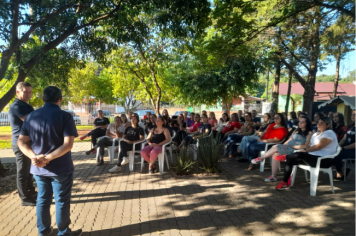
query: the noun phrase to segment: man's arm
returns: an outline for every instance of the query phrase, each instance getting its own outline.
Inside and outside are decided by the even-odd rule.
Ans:
[[[22,153],[26,156],[30,158],[36,156],[36,155],[33,151],[30,144],[30,138],[29,136],[19,135],[19,137],[17,143],[18,146]]]
[[[24,155],[31,159],[33,165],[34,165],[37,167],[42,167],[46,166],[46,163],[39,161],[39,159],[44,157],[44,155],[43,154],[37,155],[34,153],[30,144],[30,140],[29,136],[21,135],[20,135],[17,142],[19,148]]]
[[[62,156],[71,150],[73,146],[74,142],[74,136],[68,136],[64,137],[64,142],[60,147],[56,149],[52,152],[41,158],[38,158],[38,159],[47,163],[57,158]]]

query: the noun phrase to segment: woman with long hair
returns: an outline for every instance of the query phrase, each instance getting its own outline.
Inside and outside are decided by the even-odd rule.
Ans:
[[[242,156],[242,158],[238,161],[241,162],[246,162],[248,161],[247,150],[247,144],[249,144],[252,140],[256,140],[263,136],[265,133],[268,126],[270,125],[271,117],[269,113],[265,113],[263,119],[264,117],[263,122],[260,127],[257,133],[257,135],[244,136],[242,139],[237,151],[237,154]]]
[[[264,150],[267,143],[273,143],[280,142],[286,138],[288,134],[286,119],[282,113],[277,113],[274,117],[274,123],[268,126],[268,127],[264,135],[260,138],[256,140],[252,140],[247,147],[247,155],[249,159],[250,162],[255,158],[257,157],[259,152]],[[253,170],[254,166],[251,162],[248,170]]]
[[[337,137],[339,143],[344,136],[347,130],[347,126],[345,126],[344,117],[342,113],[338,112],[337,112],[333,114],[333,130]]]
[[[162,114],[162,115],[166,120],[168,124],[171,123],[171,118],[170,117],[167,109],[163,109]]]
[[[298,152],[293,153],[285,156],[278,156],[280,159],[276,157],[278,161],[285,161],[284,176],[282,181],[274,188],[278,190],[282,190],[289,189],[290,185],[288,181],[291,176],[292,170],[294,165],[296,165],[301,161],[308,165],[315,168],[319,157],[331,155],[336,153],[338,146],[337,138],[335,134],[332,130],[332,124],[331,120],[327,117],[321,117],[318,121],[317,127],[318,131],[312,135],[310,145],[303,149]],[[327,168],[331,167],[333,163],[333,159],[329,158],[321,160],[320,165],[321,168]]]
[[[343,173],[343,165],[342,160],[347,159],[355,159],[355,110],[353,110],[351,117],[351,119],[353,123],[349,125],[347,131],[342,139],[339,143],[340,148],[341,146],[341,151],[338,156],[337,155],[334,159],[334,164],[336,168],[337,174],[336,179],[342,179],[344,178]],[[349,173],[351,169],[347,169],[346,172],[346,177]]]
[[[313,132],[316,132],[317,131],[317,127],[318,121],[321,119],[319,118],[325,117],[324,113],[320,112],[316,112],[314,115],[314,121],[312,122],[313,128]]]
[[[144,130],[138,125],[139,121],[139,117],[135,112],[132,116],[131,121],[131,126],[127,127],[124,132],[122,139],[120,143],[120,151],[118,159],[117,165],[116,165],[108,171],[111,172],[116,172],[121,170],[121,165],[125,165],[125,164],[129,163],[129,160],[127,152],[133,150],[133,143],[141,141],[144,139]],[[135,145],[135,150],[138,150],[142,147],[139,145]]]
[[[244,136],[248,136],[254,134],[255,131],[252,120],[252,116],[251,113],[247,112],[246,111],[244,120],[245,120],[244,124],[238,132],[237,134],[233,134],[229,135],[227,139],[224,142],[226,146],[226,148],[229,154],[229,158],[232,158],[233,149],[232,148],[236,142],[241,142]]]
[[[130,122],[125,114],[121,114],[121,117],[120,115],[123,125],[124,123],[125,128],[130,127],[131,126],[131,122]]]
[[[312,124],[310,119],[306,116],[300,116],[299,121],[298,128],[294,131],[290,138],[283,144],[279,144],[275,145],[263,155],[251,161],[252,164],[259,164],[262,160],[272,156],[272,175],[265,179],[265,183],[266,182],[278,181],[276,176],[279,164],[279,161],[275,160],[274,157],[282,155],[286,155],[291,154],[297,149],[301,149],[309,146],[311,137],[313,133],[312,132]]]
[[[156,123],[157,117],[155,114],[151,114],[150,117],[150,122],[147,123],[145,127],[145,132],[147,136],[150,133],[151,129],[155,128],[156,127]]]
[[[209,114],[209,118],[208,121],[212,128],[212,130],[216,130],[216,129],[218,126],[218,122],[217,120],[214,112],[210,112]]]
[[[162,153],[162,145],[170,141],[170,134],[168,129],[163,126],[164,122],[164,121],[163,117],[158,117],[156,123],[156,128],[153,128],[148,135],[146,139],[148,145],[144,147],[141,151],[141,155],[144,159],[146,161],[149,163],[149,173],[151,174],[155,172],[156,170],[155,162],[158,156],[158,155]]]

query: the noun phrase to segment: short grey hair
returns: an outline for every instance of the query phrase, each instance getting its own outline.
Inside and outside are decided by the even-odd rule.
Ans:
[[[23,91],[25,87],[31,87],[32,89],[32,85],[30,83],[26,82],[19,82],[16,86],[16,91]]]

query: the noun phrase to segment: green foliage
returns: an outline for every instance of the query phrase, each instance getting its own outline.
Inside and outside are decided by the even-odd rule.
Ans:
[[[199,166],[204,172],[209,173],[220,173],[219,162],[221,160],[221,156],[222,148],[219,141],[219,135],[216,136],[218,137],[214,138],[212,136],[200,139],[199,140],[199,144],[197,152],[198,152]]]
[[[187,104],[194,105],[202,104],[211,105],[216,105],[218,101],[228,102],[232,102],[232,99],[241,96],[246,96],[248,92],[252,92],[257,86],[259,62],[249,55],[241,55],[240,57],[229,60],[226,66],[220,69],[210,70],[207,68],[206,70],[194,71],[193,69],[189,70],[177,77],[175,84],[180,89],[181,99],[183,101]]]
[[[189,154],[186,147],[182,147],[180,151],[177,155],[173,155],[173,165],[172,167],[176,174],[179,175],[187,175],[193,173],[196,169],[196,163],[197,162],[193,161],[192,155]]]

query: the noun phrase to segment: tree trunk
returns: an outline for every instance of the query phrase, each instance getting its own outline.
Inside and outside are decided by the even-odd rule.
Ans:
[[[334,99],[337,95],[337,91],[339,79],[339,70],[341,57],[339,55],[341,54],[339,54],[336,59],[336,71],[334,84],[333,97]]]
[[[281,66],[281,62],[278,58],[276,65],[276,71],[275,78],[272,90],[272,100],[271,109],[277,111],[278,111],[278,106],[279,88],[280,78]]]
[[[295,111],[295,102],[293,98],[291,96],[290,98],[292,102],[292,110]]]
[[[289,70],[289,75],[288,86],[287,95],[285,109],[285,113],[289,114],[288,113],[289,107],[290,96],[291,90],[291,84],[293,75],[291,70]],[[293,110],[294,112],[294,107],[292,108]]]
[[[228,115],[229,117],[230,115],[230,111],[232,107],[233,101],[233,99],[232,98],[228,98],[223,100],[223,106],[224,104]]]
[[[313,18],[314,23],[312,27],[310,38],[310,55],[309,57],[310,59],[308,77],[306,84],[304,93],[303,95],[304,99],[303,108],[303,112],[307,112],[309,116],[312,116],[312,104],[314,99],[315,91],[315,85],[316,77],[318,66],[318,60],[320,56],[320,36],[319,32],[320,28],[321,14],[320,7],[315,8],[314,16],[314,20]]]

